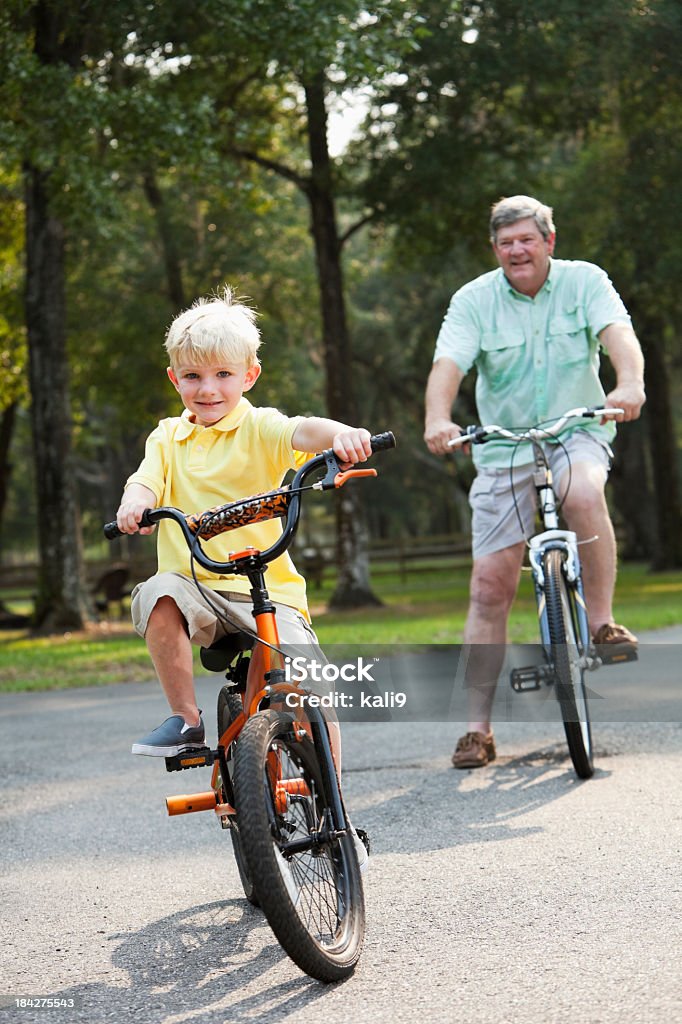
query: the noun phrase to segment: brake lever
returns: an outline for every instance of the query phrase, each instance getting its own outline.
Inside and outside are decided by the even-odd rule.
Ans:
[[[377,477],[377,470],[372,468],[362,469],[353,468],[338,473],[334,482],[334,486],[338,488],[342,487],[347,481],[349,479],[356,477]]]
[[[336,479],[342,472],[340,465],[336,456],[331,448],[322,453],[325,459],[326,475],[319,481],[312,485],[315,490],[324,490],[336,488]]]
[[[326,475],[319,481],[313,485],[313,489],[320,490],[334,489],[343,486],[348,479],[355,477],[371,476],[376,477],[378,472],[374,469],[363,469],[351,468],[346,470],[342,470],[337,457],[331,449],[323,453],[325,459]]]

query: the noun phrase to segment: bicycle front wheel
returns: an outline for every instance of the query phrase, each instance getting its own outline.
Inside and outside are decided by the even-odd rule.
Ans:
[[[217,719],[218,735],[220,738],[242,711],[242,701],[238,694],[233,691],[230,686],[226,685],[219,692],[217,708]],[[234,854],[243,890],[247,900],[254,906],[258,908],[259,904],[243,853],[238,821],[229,829]],[[234,772],[234,764],[233,751],[227,751],[227,770],[231,784]],[[231,798],[231,794],[223,782],[223,798],[228,802]]]
[[[292,715],[271,710],[257,713],[246,724],[236,745],[234,786],[242,849],[261,906],[280,944],[299,967],[309,975],[324,982],[339,981],[353,972],[362,948],[365,926],[364,899],[357,856],[350,832],[338,838],[325,838],[331,827],[331,812],[324,794],[321,771],[314,745],[308,737],[295,734]]]
[[[546,608],[551,654],[555,677],[555,685],[570,755],[577,775],[582,779],[589,779],[594,773],[592,740],[587,695],[584,679],[584,669],[581,663],[582,655],[575,600],[575,592],[568,586],[563,570],[563,552],[557,549],[546,552],[544,564]]]

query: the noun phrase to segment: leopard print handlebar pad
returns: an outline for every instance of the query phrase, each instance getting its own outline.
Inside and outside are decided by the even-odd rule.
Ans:
[[[198,514],[188,515],[186,519],[189,528],[195,535],[200,532],[202,539],[209,539],[224,532],[250,524],[279,517],[283,519],[287,514],[290,496],[288,488],[282,488],[277,491],[251,497],[238,502],[233,502],[222,506],[218,506]]]

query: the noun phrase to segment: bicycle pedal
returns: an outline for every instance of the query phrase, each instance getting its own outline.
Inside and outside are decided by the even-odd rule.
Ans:
[[[595,651],[600,661],[602,666],[615,665],[639,660],[638,659],[638,650],[630,644],[616,644],[610,645],[607,644],[595,646]]]
[[[204,767],[211,766],[216,758],[217,752],[212,751],[209,747],[205,747],[185,751],[177,755],[165,758],[166,766],[166,770],[169,772],[184,770],[196,767]]]
[[[550,685],[553,681],[553,675],[551,669],[545,665],[534,665],[513,669],[510,674],[510,685],[515,692],[521,693],[539,690],[543,684]]]

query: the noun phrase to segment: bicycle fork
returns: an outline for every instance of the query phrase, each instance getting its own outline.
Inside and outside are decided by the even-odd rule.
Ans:
[[[311,831],[309,835],[287,842],[280,847],[280,851],[284,856],[291,855],[316,848],[345,835],[347,830],[345,813],[331,748],[326,722],[319,708],[307,706],[306,711],[310,725],[312,739],[320,772],[324,803],[327,810],[320,829]]]
[[[554,680],[546,605],[544,566],[547,552],[558,549],[563,552],[562,569],[567,585],[575,599],[573,603],[576,619],[576,633],[580,640],[580,657],[581,667],[588,670],[598,667],[598,660],[591,656],[587,611],[583,590],[576,534],[570,531],[553,528],[531,538],[529,559],[533,578],[538,614],[541,643],[546,657],[546,663],[512,669],[510,676],[510,684],[515,692],[521,693],[540,689],[543,684],[551,685]],[[554,513],[554,507],[545,506],[546,519]]]

